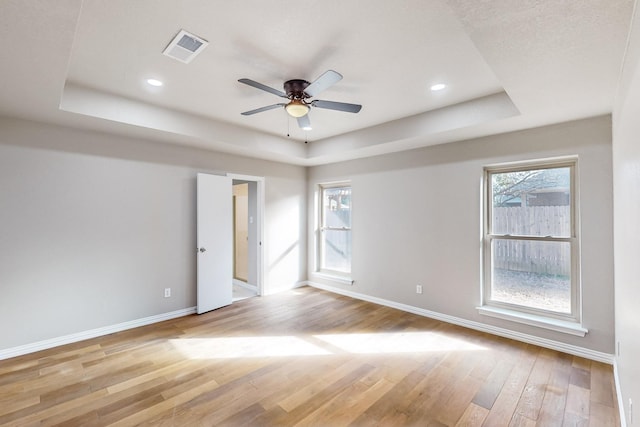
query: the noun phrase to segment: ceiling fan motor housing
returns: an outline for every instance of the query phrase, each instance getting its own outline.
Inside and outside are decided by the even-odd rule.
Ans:
[[[289,99],[293,100],[295,99],[302,100],[310,96],[303,92],[310,83],[308,81],[300,79],[292,79],[294,80],[289,80],[284,83],[284,89],[286,94]]]

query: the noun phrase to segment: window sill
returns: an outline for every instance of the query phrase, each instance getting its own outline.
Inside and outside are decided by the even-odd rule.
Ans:
[[[314,272],[311,276],[315,277],[336,282],[341,284],[352,285],[354,284],[354,280],[349,277],[345,276],[342,276],[334,275],[322,272]]]
[[[480,314],[496,318],[507,320],[560,332],[577,336],[584,337],[589,331],[576,322],[566,321],[550,318],[542,316],[489,306],[482,306],[477,308]]]

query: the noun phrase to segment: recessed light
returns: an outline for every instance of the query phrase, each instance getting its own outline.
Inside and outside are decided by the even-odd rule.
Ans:
[[[312,127],[310,126],[306,126],[302,127],[302,130],[307,131],[311,131],[312,129]]]
[[[150,78],[146,80],[148,84],[152,86],[159,87],[163,85],[163,82],[159,80],[151,78]]]
[[[431,86],[430,89],[432,91],[438,91],[442,90],[446,88],[446,84],[440,83],[439,83]]]

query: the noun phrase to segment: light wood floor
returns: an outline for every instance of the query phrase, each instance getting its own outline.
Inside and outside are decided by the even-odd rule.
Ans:
[[[244,300],[222,309],[199,316],[194,315],[0,362],[0,425],[36,425],[271,426],[314,425],[323,426],[557,426],[619,426],[611,366],[454,326],[419,316],[309,288],[302,288],[281,294]]]

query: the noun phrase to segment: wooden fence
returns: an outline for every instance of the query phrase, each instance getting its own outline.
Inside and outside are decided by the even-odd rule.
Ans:
[[[570,243],[522,240],[501,240],[495,239],[493,243],[493,268],[544,274],[566,276],[570,275],[571,267],[571,258]],[[500,234],[566,237],[571,236],[570,206],[533,206],[529,207],[494,207],[492,218],[493,234]]]

